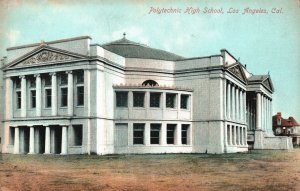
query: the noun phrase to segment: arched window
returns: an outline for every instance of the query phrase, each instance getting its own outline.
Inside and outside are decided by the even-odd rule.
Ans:
[[[155,86],[159,86],[157,82],[153,80],[147,80],[143,82],[142,85],[143,86],[151,86],[151,87]]]

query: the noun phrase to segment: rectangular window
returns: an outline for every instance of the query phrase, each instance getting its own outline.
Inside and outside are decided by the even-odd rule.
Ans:
[[[17,91],[16,94],[16,98],[17,104],[16,102],[17,109],[20,109],[21,107],[21,91]]]
[[[14,127],[10,127],[10,136],[9,139],[10,137],[9,142],[10,145],[14,145],[15,133],[15,128]]]
[[[150,93],[150,107],[155,107],[159,108],[160,106],[160,101],[161,93]]]
[[[45,76],[44,81],[45,79],[45,86],[51,86],[52,82],[51,76]]]
[[[168,93],[166,95],[166,107],[169,108],[175,108],[176,94],[172,94]]]
[[[60,85],[64,85],[68,84],[68,75],[66,74],[61,74],[60,77]]]
[[[181,109],[188,109],[188,103],[189,95],[181,95],[181,99],[180,103],[181,105]]]
[[[174,144],[174,140],[175,132],[176,125],[174,124],[167,124],[167,144]]]
[[[128,107],[128,92],[116,92],[116,107]]]
[[[150,127],[151,128],[150,131],[150,143],[153,144],[159,144],[159,140],[160,134],[161,124],[151,124]]]
[[[133,107],[144,107],[144,101],[145,93],[143,92],[133,92]]]
[[[68,89],[66,88],[61,88],[61,107],[66,107],[68,104]]]
[[[144,144],[144,130],[145,124],[133,124],[133,144]]]
[[[15,81],[16,87],[17,89],[21,88],[21,81],[18,77]]]
[[[83,132],[82,129],[82,125],[73,125],[73,132],[74,138],[73,136],[74,140],[74,146],[82,146],[82,136]]]
[[[36,91],[35,90],[31,90],[31,108],[36,108]]]
[[[52,103],[51,105],[52,97],[51,99],[52,93],[51,89],[46,89],[45,92],[45,105],[47,108],[51,107]]]
[[[76,83],[79,84],[83,84],[84,82],[84,71],[82,70],[78,71],[76,73]]]
[[[30,79],[30,87],[32,88],[36,87],[36,80],[34,79]]]
[[[84,86],[78,86],[77,89],[77,105],[80,106],[84,105]]]
[[[182,137],[181,138],[182,144],[187,144],[188,140],[188,131],[189,125],[187,124],[183,124],[182,127],[181,131],[181,135]]]

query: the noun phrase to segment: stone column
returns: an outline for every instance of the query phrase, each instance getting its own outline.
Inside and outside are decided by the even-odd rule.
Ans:
[[[74,103],[73,96],[73,75],[72,71],[68,71],[66,72],[68,75],[68,115],[73,116],[73,101]]]
[[[236,142],[237,135],[236,126],[231,126],[235,129],[233,129],[234,133],[233,140],[233,145],[237,145],[237,140]]]
[[[41,84],[41,78],[40,74],[37,74],[35,75],[36,79],[36,116],[39,116],[37,117],[41,116],[41,109],[42,105],[41,107],[42,99]]]
[[[235,92],[236,96],[235,97],[235,108],[236,106],[235,113],[235,120],[239,120],[239,112],[240,114],[239,107],[239,89],[240,88],[236,87]]]
[[[67,126],[63,126],[62,129],[62,136],[61,151],[61,155],[63,155],[67,154]]]
[[[256,94],[256,130],[261,130],[262,126],[261,117],[261,94],[262,93],[258,92]]]
[[[228,131],[227,133],[228,129],[228,127],[226,124],[224,127],[224,141],[225,139],[224,144],[226,149],[227,148],[228,142]]]
[[[14,154],[19,154],[19,137],[20,139],[19,134],[19,127],[15,127],[15,131],[14,144]]]
[[[237,130],[237,145],[241,145],[241,143],[240,138],[241,140],[240,133],[240,128],[238,125]]]
[[[150,123],[146,123],[145,125],[144,138],[144,144],[146,145],[150,145]]]
[[[51,90],[52,88],[51,93],[52,91],[51,98],[51,102],[52,112],[52,116],[57,116],[57,99],[58,101],[57,94],[57,78],[56,73],[50,73],[51,77],[52,75],[52,79],[51,86],[52,84]]]
[[[45,133],[45,153],[43,154],[50,154],[50,127],[48,126],[46,126]]]
[[[244,91],[243,94],[243,103],[244,111],[243,109],[244,114],[243,117],[244,115],[243,122],[246,123],[246,111],[247,113],[246,109],[247,111],[246,103],[247,105],[246,95],[246,91]]]
[[[6,107],[5,113],[6,117],[4,118],[9,119],[13,118],[13,110],[14,112],[13,105],[14,105],[13,100],[13,82],[12,78],[8,77],[4,80],[6,80],[5,89],[6,89],[5,100],[5,109]]]
[[[232,89],[231,94],[231,99],[232,97],[231,105],[231,109],[232,107],[231,112],[231,119],[233,119],[234,121],[235,117],[235,86],[233,85],[232,84],[231,91]]]
[[[181,128],[182,130],[181,125],[179,122],[176,127],[176,132],[175,137],[176,135],[175,139],[176,143],[175,141],[175,145],[182,145],[182,141],[181,140],[182,135]]]
[[[240,136],[241,134],[241,145],[244,145],[244,127],[240,127],[241,132]]]
[[[230,145],[234,144],[232,142],[232,130],[233,132],[232,127],[233,126],[229,125],[230,129],[229,127],[230,134],[229,132],[230,136],[229,134],[229,145]]]
[[[162,123],[161,127],[160,140],[160,145],[161,145],[165,146],[166,144],[167,134],[166,123]]]
[[[30,138],[29,143],[29,154],[34,154],[34,127],[32,126],[30,126],[30,133],[29,140]]]
[[[242,90],[239,91],[240,97],[239,95],[240,100],[239,98],[240,104],[239,102],[240,109],[239,110],[240,114],[239,112],[239,117],[240,121],[243,121],[243,116],[245,112],[244,111],[243,105],[244,107],[243,98],[244,100],[243,95],[243,94]]]
[[[26,84],[26,77],[24,76],[20,76],[21,80],[21,117],[26,117],[27,111],[27,93],[26,89],[27,91]]]
[[[247,127],[244,128],[244,133],[245,145],[247,145]]]
[[[227,101],[226,103],[227,115],[226,115],[228,120],[229,119],[231,118],[231,85],[228,81],[227,83],[227,98],[226,102]]]

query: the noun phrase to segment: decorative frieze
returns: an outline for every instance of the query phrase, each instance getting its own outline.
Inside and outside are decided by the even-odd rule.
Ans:
[[[42,50],[42,51],[36,54],[22,62],[22,65],[31,65],[48,62],[59,61],[63,61],[75,59],[76,58],[68,55],[67,55],[54,52],[46,50]]]

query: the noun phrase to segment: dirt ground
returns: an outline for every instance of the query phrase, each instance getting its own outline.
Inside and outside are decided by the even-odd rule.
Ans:
[[[295,149],[292,151],[253,151],[250,153],[211,155],[203,154],[177,154],[155,155],[122,155],[100,156],[74,155],[70,156],[50,155],[16,155],[4,154],[0,155],[0,191],[13,190],[105,190],[121,190],[125,191],[134,190],[178,190],[182,191],[193,190],[268,190],[276,191],[291,190],[300,190],[300,149]]]

